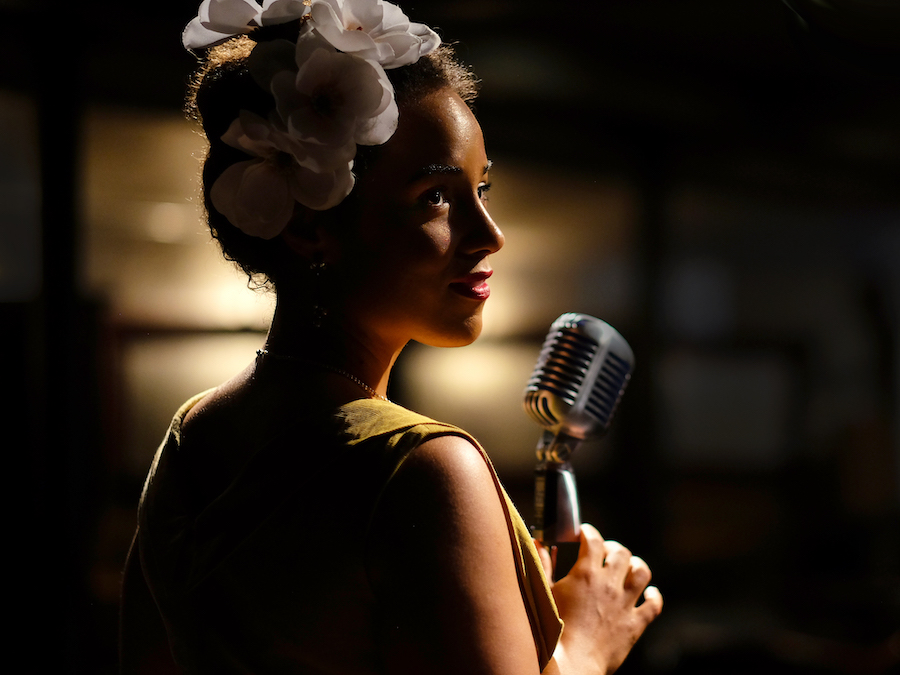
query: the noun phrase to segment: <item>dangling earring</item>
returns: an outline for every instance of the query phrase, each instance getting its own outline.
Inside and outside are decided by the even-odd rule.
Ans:
[[[311,289],[310,296],[312,301],[311,308],[311,322],[314,328],[320,329],[328,313],[323,300],[323,285],[322,280],[326,267],[325,261],[319,260],[315,260],[310,263],[309,269],[311,274]]]

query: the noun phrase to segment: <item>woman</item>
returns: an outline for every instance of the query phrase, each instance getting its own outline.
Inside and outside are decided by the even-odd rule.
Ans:
[[[122,664],[127,672],[162,672],[174,660],[189,673],[608,673],[617,667],[663,604],[645,563],[585,525],[580,556],[569,575],[549,586],[549,556],[538,552],[478,443],[462,430],[424,418],[386,400],[390,368],[409,339],[436,346],[462,346],[478,338],[491,270],[489,259],[505,241],[485,207],[490,167],[479,126],[468,105],[474,96],[474,80],[428,27],[409,22],[398,8],[380,0],[206,0],[184,35],[188,48],[213,47],[198,77],[192,106],[211,143],[203,178],[210,225],[228,258],[276,289],[277,306],[265,347],[248,369],[220,387],[193,398],[178,412],[147,479],[123,591]]]

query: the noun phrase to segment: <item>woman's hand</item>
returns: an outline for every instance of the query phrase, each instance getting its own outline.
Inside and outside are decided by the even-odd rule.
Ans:
[[[568,575],[552,584],[552,592],[565,626],[552,662],[545,672],[571,673],[593,673],[607,675],[618,668],[646,628],[662,612],[663,598],[656,587],[650,586],[651,573],[646,563],[617,542],[604,540],[593,526],[582,524],[579,557]],[[550,555],[546,548],[538,546],[548,580],[552,578]]]

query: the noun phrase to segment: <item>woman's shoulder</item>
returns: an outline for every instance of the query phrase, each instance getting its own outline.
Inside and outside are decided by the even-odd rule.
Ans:
[[[455,502],[461,499],[470,505],[480,500],[495,501],[499,497],[495,480],[495,474],[484,453],[468,435],[440,434],[425,438],[404,463],[403,470],[411,479],[405,484],[417,491],[424,490],[437,500],[446,500],[451,512],[458,512],[465,504]]]
[[[394,455],[399,458],[379,506],[379,518],[396,526],[410,517],[430,531],[448,531],[457,528],[470,529],[496,509],[494,516],[503,513],[501,494],[496,474],[485,452],[472,436],[458,427],[389,403],[371,400],[346,406],[343,412],[352,427],[370,427],[369,439],[380,433],[384,440],[378,441],[396,449]]]
[[[343,405],[337,410],[335,418],[351,445],[372,437],[402,434],[409,435],[417,439],[419,445],[427,442],[431,439],[447,436],[455,436],[476,447],[480,447],[473,437],[464,430],[454,424],[440,421],[392,402],[378,399],[359,399]]]
[[[191,406],[186,412],[182,409],[181,433],[186,442],[195,450],[211,448],[221,457],[230,452],[241,456],[254,452],[274,439],[297,429],[297,434],[303,434],[311,423],[328,418],[336,406],[325,397],[315,395],[315,388],[302,382],[286,382],[268,377],[261,377],[252,364],[246,370],[218,386],[191,400]]]

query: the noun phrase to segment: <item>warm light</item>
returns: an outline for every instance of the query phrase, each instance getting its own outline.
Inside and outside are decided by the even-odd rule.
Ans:
[[[185,241],[190,237],[196,235],[202,214],[195,205],[187,203],[157,202],[148,204],[145,230],[149,239],[158,243],[177,243]]]
[[[197,328],[266,330],[272,314],[273,300],[270,295],[249,290],[247,278],[223,258],[204,223],[198,196],[199,157],[204,154],[204,142],[192,125],[178,114],[156,115],[94,109],[88,116],[85,130],[84,207],[88,241],[84,269],[85,284],[91,293],[104,295],[111,313],[119,323]]]
[[[126,454],[129,470],[136,475],[145,475],[157,446],[162,439],[175,410],[191,396],[216,386],[243,370],[255,358],[255,350],[261,347],[265,336],[257,333],[237,333],[188,336],[151,336],[126,343],[123,353],[123,383],[129,434],[126,445]]]
[[[87,237],[84,282],[89,293],[103,296],[113,315],[121,322],[201,328],[265,329],[272,312],[271,297],[247,289],[247,279],[222,258],[203,222],[198,179],[206,142],[179,113],[156,115],[94,108],[88,115],[85,130],[84,209]],[[610,283],[603,270],[627,269],[619,262],[630,255],[635,198],[623,184],[527,166],[497,157],[489,209],[506,236],[506,246],[493,257],[492,295],[486,306],[483,338],[498,339],[543,333],[554,318],[566,311],[580,311],[616,321],[610,312],[627,312],[633,304],[628,298],[628,284]]]
[[[420,412],[440,420],[458,425],[473,434],[485,448],[501,473],[507,476],[529,476],[534,468],[535,448],[541,429],[525,414],[522,403],[524,387],[533,370],[539,345],[480,340],[474,344],[460,349],[444,349],[415,346],[404,356],[403,371],[405,390],[409,392],[412,406]]]

